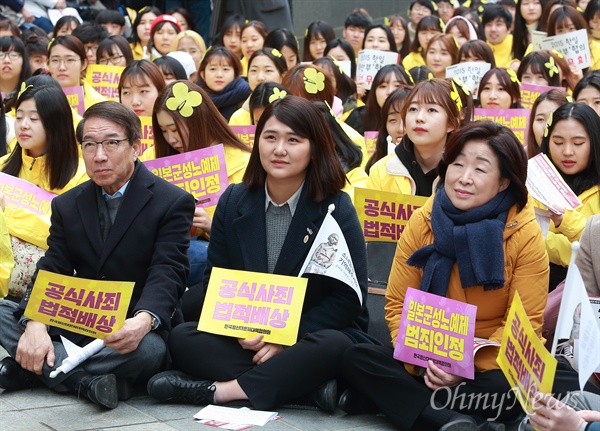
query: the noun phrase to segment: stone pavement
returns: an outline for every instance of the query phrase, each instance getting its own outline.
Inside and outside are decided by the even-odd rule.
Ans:
[[[157,403],[140,389],[130,400],[123,402],[114,410],[102,410],[85,399],[78,400],[76,395],[60,395],[44,387],[12,392],[0,392],[0,431],[51,431],[100,430],[153,431],[196,430],[200,431],[217,430],[215,428],[196,423],[192,417],[202,407]],[[302,430],[326,431],[351,430],[373,430],[390,431],[395,429],[384,417],[372,415],[348,416],[339,410],[331,416],[319,410],[284,409],[278,410],[282,418],[263,427],[255,427],[251,430],[279,431]]]
[[[76,395],[60,395],[46,388],[39,387],[32,389],[10,392],[0,391],[0,431],[64,431],[87,430],[160,431],[202,431],[217,430],[215,428],[196,423],[192,417],[202,407],[159,403],[150,398],[141,387],[130,400],[123,402],[114,410],[103,410],[84,399],[78,400]],[[287,431],[296,430],[319,431],[364,430],[391,431],[396,429],[384,416],[372,415],[348,416],[338,409],[334,414],[330,415],[319,410],[282,408],[277,411],[283,417],[262,427],[253,427],[252,431]],[[508,431],[516,431],[517,426],[506,427]]]

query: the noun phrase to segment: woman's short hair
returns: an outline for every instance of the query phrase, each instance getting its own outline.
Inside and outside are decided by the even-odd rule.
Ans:
[[[48,48],[48,57],[50,57],[53,48],[58,45],[63,46],[67,49],[73,52],[81,59],[82,65],[87,62],[86,51],[83,43],[76,36],[70,35],[64,35],[56,38],[52,40]]]
[[[499,83],[510,96],[511,98],[511,104],[510,108],[517,108],[521,107],[521,103],[520,84],[511,80],[511,77],[505,68],[492,68],[482,76],[479,86],[479,93],[481,94],[482,90],[491,78],[492,76],[496,77]]]
[[[133,53],[131,47],[127,41],[123,36],[119,35],[113,35],[104,40],[99,44],[96,55],[97,61],[105,54],[109,57],[113,55],[113,47],[117,46],[125,57],[126,64],[129,65],[133,60]]]
[[[452,59],[452,64],[457,64],[459,56],[459,49],[457,45],[456,41],[453,35],[449,34],[437,34],[430,39],[423,54],[425,60],[427,53],[433,44],[433,43],[438,42],[444,47]]]
[[[121,97],[123,86],[128,80],[131,84],[141,86],[151,84],[155,86],[158,92],[161,92],[166,86],[164,78],[158,66],[148,60],[133,60],[123,71],[118,86],[119,97]]]
[[[319,202],[328,197],[337,194],[345,185],[345,177],[344,170],[338,158],[332,136],[319,109],[312,103],[300,97],[288,96],[267,106],[257,125],[255,136],[255,142],[243,180],[247,188],[252,189],[264,188],[266,179],[266,172],[262,165],[259,152],[260,138],[266,122],[273,117],[287,126],[300,136],[309,140],[311,148],[311,159],[308,166],[305,183],[309,197],[314,201]]]
[[[547,36],[554,36],[559,28],[563,28],[568,21],[569,21],[575,26],[576,30],[584,29],[588,28],[586,22],[582,15],[577,9],[570,6],[561,6],[553,11],[550,15],[548,20],[547,31]]]
[[[225,19],[222,25],[221,30],[215,37],[213,45],[219,45],[224,46],[223,38],[228,32],[235,28],[239,29],[241,35],[241,29],[244,25],[246,21],[242,15],[231,15]]]
[[[430,15],[422,18],[417,25],[415,37],[410,47],[410,51],[416,53],[420,51],[421,47],[419,42],[418,37],[419,32],[424,31],[434,31],[444,33],[441,24],[441,20],[438,16],[434,15]]]
[[[158,96],[153,107],[152,121],[154,134],[156,158],[179,154],[176,150],[171,147],[160,131],[161,129],[158,123],[157,114],[162,111],[167,113],[174,121],[178,130],[188,130],[187,152],[207,147],[216,142],[236,147],[245,151],[249,150],[247,146],[239,140],[237,136],[229,127],[227,123],[205,91],[197,85],[188,81],[181,80],[170,83]],[[196,91],[202,96],[202,102],[198,106],[193,108],[192,114],[187,117],[182,116],[178,110],[172,110],[167,107],[167,100],[173,96],[173,88],[178,82],[186,85],[189,92]]]
[[[264,108],[275,101],[280,99],[282,95],[287,95],[288,91],[284,86],[275,82],[268,81],[259,83],[252,92],[249,99],[249,110],[253,125],[255,121],[253,113],[254,109]]]
[[[509,180],[508,190],[511,191],[516,200],[519,211],[525,207],[528,199],[528,192],[526,187],[527,167],[528,160],[523,147],[513,132],[506,127],[488,120],[472,122],[452,133],[446,143],[444,152],[437,169],[440,180],[438,187],[442,186],[449,165],[455,161],[468,142],[479,142],[484,141],[492,149],[498,160],[500,176]]]
[[[240,60],[232,51],[225,47],[221,46],[213,46],[207,50],[202,60],[198,69],[198,74],[200,82],[203,83],[204,80],[201,78],[201,74],[205,71],[212,58],[215,57],[223,59],[233,68],[234,74],[234,79],[239,77],[242,72],[242,66]]]
[[[159,67],[161,71],[164,76],[170,75],[174,77],[175,80],[184,80],[188,79],[188,75],[183,65],[178,60],[168,55],[161,57],[157,58],[152,62]]]
[[[448,125],[455,129],[460,128],[460,113],[457,105],[450,95],[452,91],[452,86],[450,80],[438,78],[420,82],[415,85],[408,96],[406,102],[402,108],[401,115],[403,122],[406,122],[406,116],[411,103],[415,101],[420,104],[433,104],[438,105],[443,108],[447,115],[448,119]]]
[[[459,49],[458,60],[461,63],[463,58],[468,56],[477,58],[491,64],[491,68],[495,68],[495,59],[494,54],[489,45],[485,42],[481,40],[469,40],[463,44],[463,46]]]
[[[282,77],[287,71],[287,64],[284,58],[281,53],[275,48],[265,46],[265,47],[254,52],[251,56],[248,62],[248,70],[256,57],[262,56],[266,56],[272,61],[279,73]]]
[[[296,62],[300,63],[299,49],[298,42],[295,35],[289,30],[285,28],[276,28],[268,33],[266,39],[265,37],[264,46],[274,48],[280,51],[285,47],[289,48],[293,51],[296,56]]]
[[[548,83],[547,85],[556,87],[560,86],[560,75],[558,72],[552,73],[552,77],[550,71],[546,64],[549,63],[551,57],[549,53],[545,51],[533,51],[526,55],[522,60],[517,71],[517,76],[521,81],[523,75],[527,70],[527,68],[531,68],[531,73],[542,75]]]
[[[18,97],[15,107],[17,111],[24,101],[33,99],[36,105],[36,109],[46,134],[46,157],[45,172],[50,189],[63,189],[75,174],[79,163],[79,154],[74,130],[72,126],[73,120],[71,108],[62,89],[51,86],[44,86],[38,87],[30,86]],[[21,147],[18,142],[6,163],[2,168],[3,172],[17,177],[22,166],[22,154]],[[64,125],[58,128],[57,125]]]

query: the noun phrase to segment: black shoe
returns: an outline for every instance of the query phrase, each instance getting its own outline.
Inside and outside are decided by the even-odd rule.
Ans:
[[[117,389],[118,397],[119,401],[125,401],[131,398],[134,389],[133,384],[129,379],[117,378]]]
[[[179,402],[189,404],[202,405],[215,404],[214,395],[216,388],[213,382],[205,380],[197,380],[190,376],[180,371],[166,371],[153,376],[149,381],[147,385],[147,390],[149,395],[161,401]]]
[[[84,377],[79,381],[77,389],[78,394],[82,395],[97,405],[103,407],[110,409],[115,409],[118,405],[118,401],[117,380],[114,374],[106,374],[108,375],[90,376],[88,375]]]
[[[39,381],[34,374],[24,369],[18,364],[14,358],[10,357],[5,357],[0,363],[0,388],[7,390],[14,390],[30,388],[34,387]]]
[[[354,389],[348,387],[342,394],[339,399],[339,406],[342,411],[349,415],[354,415],[372,413],[377,413],[378,410],[375,404]]]
[[[335,379],[327,381],[317,388],[311,395],[310,400],[318,407],[322,410],[329,413],[333,413],[337,406],[337,383]]]

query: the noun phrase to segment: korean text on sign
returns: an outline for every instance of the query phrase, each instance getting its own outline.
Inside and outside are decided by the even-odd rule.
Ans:
[[[399,55],[396,53],[377,50],[366,49],[360,51],[358,55],[356,78],[357,82],[362,82],[366,83],[366,89],[370,89],[375,75],[384,66],[390,64],[397,64],[399,61]]]
[[[530,110],[528,109],[496,109],[474,108],[474,121],[483,120],[489,120],[493,122],[504,126],[511,129],[523,146],[527,144],[527,136],[529,124]]]
[[[24,209],[40,215],[45,214],[50,214],[51,210],[50,208],[52,199],[57,195],[46,191],[22,179],[0,172],[0,194],[4,195],[5,203],[6,207],[13,209]]]
[[[57,274],[41,270],[38,274],[25,312],[25,316],[42,323],[84,335],[101,339],[121,328],[124,322],[134,286],[134,282],[102,281],[85,279]]]
[[[477,307],[463,302],[457,301],[411,288],[407,289],[394,354],[394,358],[407,363],[426,367],[431,359],[435,364],[446,371],[473,380],[474,374],[473,349],[476,311]]]
[[[544,38],[540,41],[541,50],[555,50],[561,53],[565,58],[569,65],[574,65],[581,69],[587,68],[591,66],[591,56],[587,32],[586,28],[576,31],[548,37]]]
[[[368,189],[356,188],[354,193],[355,197],[354,203],[363,231],[365,241],[395,242],[399,239],[408,221],[414,212],[426,202],[427,198],[420,196],[405,195],[400,193],[381,191]]]
[[[94,89],[100,94],[109,100],[118,100],[118,86],[121,75],[125,67],[120,66],[108,65],[90,64],[86,71],[86,81],[91,84]]]
[[[483,76],[491,67],[491,63],[473,62],[466,62],[446,67],[446,78],[452,78],[456,76],[471,92],[474,99],[477,99],[480,82]]]
[[[228,180],[223,144],[163,158],[145,161],[146,167],[156,175],[192,194],[197,200],[197,205],[201,207],[209,207],[217,204],[219,198],[228,185]]]
[[[526,109],[531,109],[534,103],[541,94],[554,89],[563,91],[563,92],[567,91],[562,87],[557,87],[538,85],[522,83],[520,87],[521,101],[521,105]]]
[[[240,338],[253,338],[260,334],[264,334],[264,341],[290,346],[296,342],[307,282],[306,278],[213,268],[210,279],[206,297],[197,329],[207,332]]]
[[[255,125],[244,125],[242,126],[230,126],[233,132],[237,135],[240,140],[251,148],[253,147],[255,139],[255,135],[256,127]]]
[[[517,388],[517,396],[525,412],[533,411],[532,397],[536,392],[551,393],[557,362],[547,350],[534,331],[529,320],[519,296],[516,291],[506,322],[502,337],[501,347],[497,359],[499,365],[512,388]]]
[[[140,155],[144,154],[145,151],[154,146],[154,137],[152,121],[152,117],[148,116],[140,116],[141,126],[142,130],[141,145],[141,150]]]

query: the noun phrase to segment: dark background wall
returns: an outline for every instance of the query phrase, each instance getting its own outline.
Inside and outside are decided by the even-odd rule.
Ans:
[[[355,8],[361,7],[367,9],[373,18],[375,23],[383,23],[384,16],[399,14],[406,17],[406,13],[410,2],[406,0],[296,0],[292,0],[292,4],[294,24],[294,29],[302,47],[304,35],[304,31],[312,21],[322,20],[327,22],[333,26],[336,31],[336,35],[342,36],[343,23],[346,16]]]

